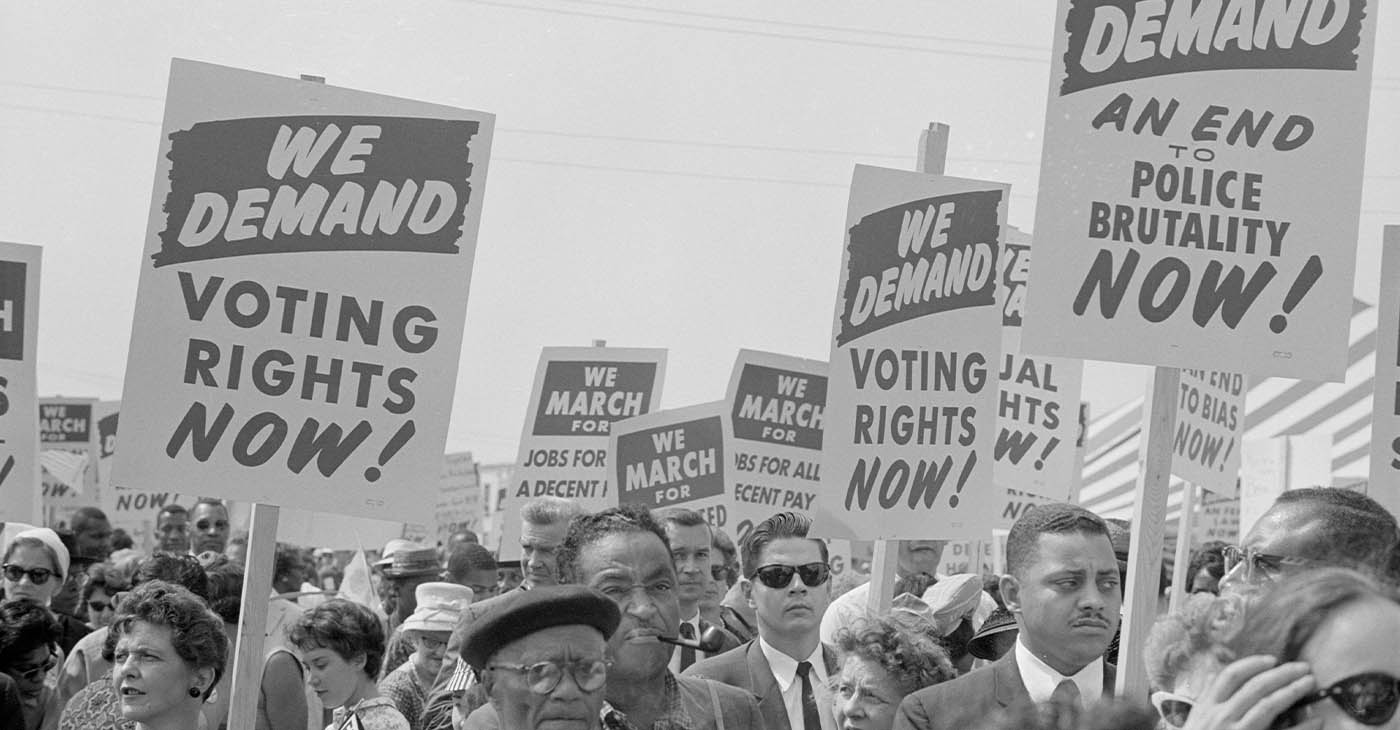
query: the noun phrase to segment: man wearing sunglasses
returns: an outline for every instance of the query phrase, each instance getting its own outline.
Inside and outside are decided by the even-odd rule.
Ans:
[[[496,601],[470,625],[465,634],[460,657],[478,673],[501,728],[535,728],[544,726],[582,730],[595,730],[600,727],[608,672],[607,641],[617,629],[621,618],[617,605],[595,592],[581,586],[542,586],[533,590],[510,592]]]
[[[836,654],[821,644],[819,635],[822,617],[830,601],[830,570],[825,542],[807,537],[811,520],[795,512],[781,512],[757,524],[740,547],[746,599],[755,610],[759,637],[728,653],[699,662],[684,674],[713,679],[751,692],[759,701],[759,707],[769,728],[792,730],[816,730],[834,726],[827,684],[836,671]]]
[[[1331,488],[1306,488],[1283,492],[1251,528],[1240,546],[1224,548],[1225,574],[1220,583],[1221,593],[1254,593],[1276,582],[1306,570],[1329,566],[1357,569],[1384,579],[1395,580],[1393,561],[1400,535],[1395,516],[1370,497],[1350,490]]]
[[[1122,597],[1119,569],[1106,525],[1101,518],[1073,504],[1046,504],[1025,512],[1012,527],[1007,537],[1007,575],[1000,577],[1000,595],[1018,623],[1018,639],[1013,649],[991,665],[951,681],[913,692],[901,702],[894,724],[895,730],[956,730],[983,725],[1003,711],[1029,702],[1054,704],[1073,714],[1112,693],[1114,670],[1102,657],[1117,628]]]
[[[714,579],[711,570],[713,566],[711,529],[701,514],[693,510],[682,508],[674,508],[659,514],[667,536],[678,577],[676,592],[680,611],[679,637],[696,642],[713,625],[700,616],[700,603]],[[673,651],[669,666],[672,672],[679,673],[690,667],[698,660],[723,653],[739,646],[741,642],[721,626],[714,626],[723,638],[717,651],[708,653],[692,647],[678,646]]]
[[[192,541],[191,553],[197,555],[209,550],[218,554],[224,554],[228,544],[230,525],[229,514],[226,506],[219,500],[211,498],[201,498],[194,506],[189,515],[195,529]]]

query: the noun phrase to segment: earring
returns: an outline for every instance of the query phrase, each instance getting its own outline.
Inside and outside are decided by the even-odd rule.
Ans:
[[[197,687],[191,687],[188,691],[189,696],[192,698],[199,698],[203,692]]]

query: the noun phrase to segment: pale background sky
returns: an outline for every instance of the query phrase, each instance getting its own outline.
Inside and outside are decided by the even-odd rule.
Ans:
[[[513,460],[539,350],[544,345],[586,345],[593,341],[670,349],[663,406],[675,407],[722,398],[736,351],[745,347],[826,360],[851,169],[857,163],[913,168],[919,131],[933,120],[952,125],[947,173],[1011,183],[1010,224],[1032,228],[1054,13],[1052,0],[963,0],[865,3],[596,0],[462,0],[455,2],[174,2],[4,3],[0,18],[0,240],[44,245],[39,362],[40,394],[120,398],[170,58],[183,57],[281,75],[319,74],[334,85],[493,112],[497,125],[447,450],[470,450],[487,463]],[[1400,12],[1380,10],[1355,293],[1370,302],[1377,296],[1381,226],[1400,222]],[[1084,388],[1096,414],[1141,393],[1147,368],[1090,362]]]

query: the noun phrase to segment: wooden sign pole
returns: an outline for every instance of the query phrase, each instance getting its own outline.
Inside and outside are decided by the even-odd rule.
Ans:
[[[1193,484],[1187,482],[1184,487],[1174,561],[1169,611],[1175,613],[1183,607],[1187,597],[1187,584],[1190,578],[1189,568],[1197,506],[1197,492],[1200,488]]]
[[[1173,449],[1172,439],[1179,395],[1180,370],[1176,368],[1155,366],[1142,431],[1138,477],[1136,487],[1127,583],[1125,587],[1116,690],[1118,696],[1139,704],[1148,702],[1148,684],[1142,657],[1147,633],[1156,616],[1164,528]]]
[[[240,614],[235,646],[231,647],[235,653],[230,689],[230,695],[228,730],[254,730],[263,668],[264,642],[273,576],[277,529],[280,513],[279,506],[253,503],[250,524]]]
[[[870,586],[867,598],[867,609],[871,614],[879,616],[888,614],[891,608],[898,561],[899,541],[877,539],[874,544]],[[918,156],[916,169],[920,172],[943,175],[945,168],[950,128],[946,123],[931,123],[920,135]]]

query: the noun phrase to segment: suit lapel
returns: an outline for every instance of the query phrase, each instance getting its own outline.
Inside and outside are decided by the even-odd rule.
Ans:
[[[1029,701],[1029,695],[1020,674],[1014,650],[1009,652],[992,666],[995,698],[1000,705],[1004,707]]]

